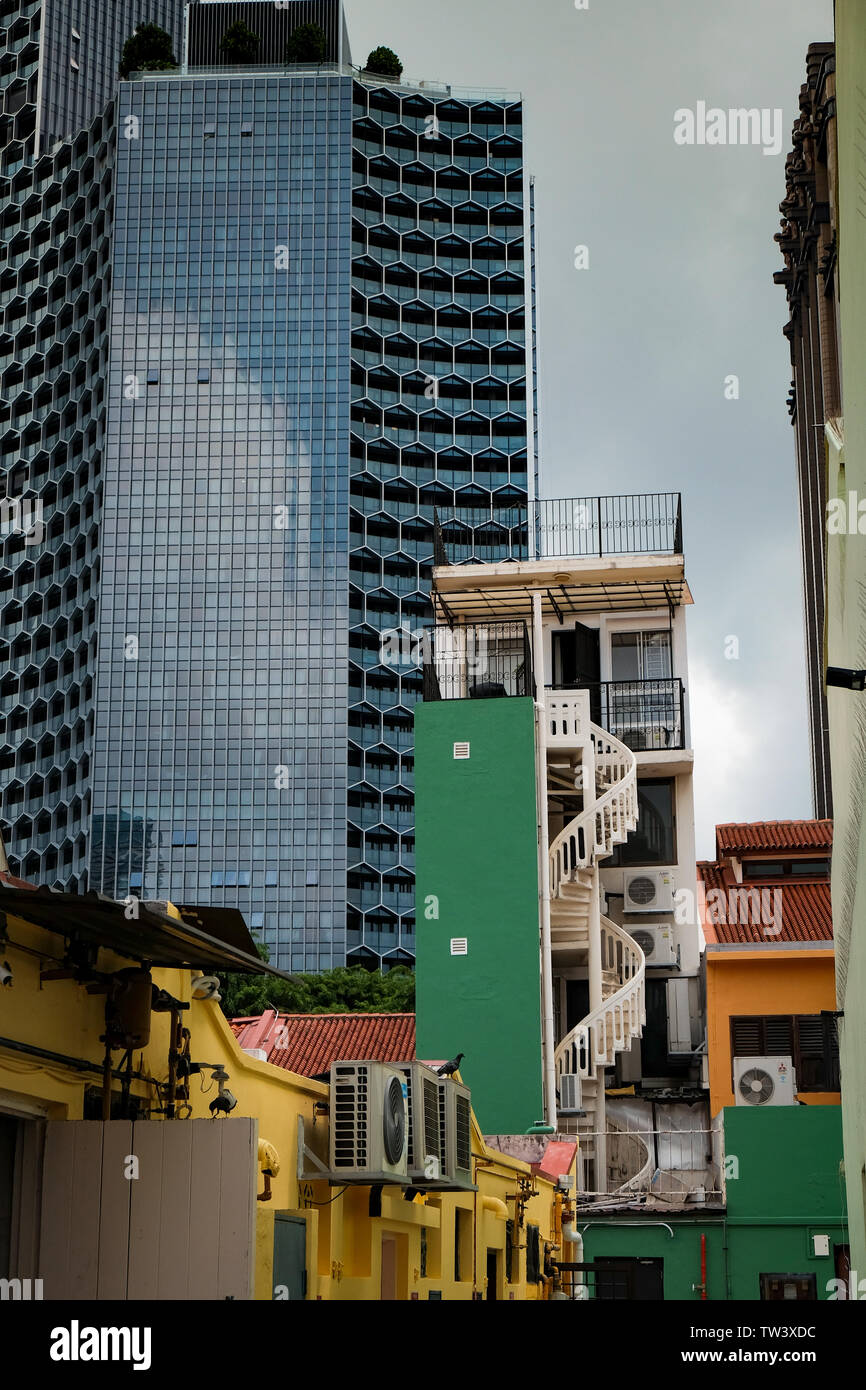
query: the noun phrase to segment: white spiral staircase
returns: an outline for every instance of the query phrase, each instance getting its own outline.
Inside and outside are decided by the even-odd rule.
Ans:
[[[640,1035],[645,1021],[645,956],[632,937],[600,912],[599,866],[636,827],[638,815],[636,759],[631,749],[589,720],[589,700],[585,691],[546,696],[549,795],[556,797],[569,781],[583,789],[583,807],[556,835],[549,847],[551,949],[554,962],[588,963],[592,1009],[558,1044],[555,1051],[556,1083],[562,1105],[564,1075],[579,1076],[581,1116],[560,1116],[558,1130],[579,1134],[582,1186],[597,1191],[607,1191],[607,1159],[597,1136],[604,1131],[604,1069]]]

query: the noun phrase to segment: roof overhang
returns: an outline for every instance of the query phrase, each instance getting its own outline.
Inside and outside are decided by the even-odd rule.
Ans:
[[[541,594],[543,616],[560,622],[565,614],[672,608],[694,602],[685,578],[683,555],[640,556],[628,555],[599,558],[503,561],[487,565],[441,566],[433,570],[433,602],[438,621],[524,620],[531,616],[533,594]]]
[[[136,917],[128,918],[125,904],[98,893],[78,895],[43,888],[16,887],[0,880],[0,914],[10,915],[62,937],[65,941],[110,950],[120,956],[159,968],[194,968],[276,976],[287,980],[293,977],[274,968],[260,958],[241,912],[221,907],[177,907],[161,902],[138,902]]]

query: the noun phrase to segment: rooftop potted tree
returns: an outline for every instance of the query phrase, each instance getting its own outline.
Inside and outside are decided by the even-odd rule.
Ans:
[[[327,41],[325,33],[317,23],[305,23],[295,28],[288,40],[285,52],[285,61],[287,65],[305,63],[303,64],[317,65],[325,63],[327,55]]]
[[[220,42],[219,48],[224,62],[230,65],[241,66],[256,62],[260,45],[260,37],[251,30],[244,22],[239,20],[228,27]]]
[[[140,22],[132,35],[127,38],[123,46],[119,70],[120,77],[125,78],[135,71],[159,71],[177,69],[178,65],[172,50],[172,41],[170,35],[157,24]]]
[[[399,80],[403,71],[403,66],[397,55],[389,48],[385,46],[379,46],[369,54],[364,72],[368,74]]]

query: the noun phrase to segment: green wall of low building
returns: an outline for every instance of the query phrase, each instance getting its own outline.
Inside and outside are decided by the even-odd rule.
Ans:
[[[736,1107],[723,1111],[727,1170],[725,1213],[665,1213],[663,1209],[596,1218],[588,1214],[577,1226],[584,1236],[584,1258],[662,1259],[665,1300],[700,1301],[701,1233],[706,1236],[708,1301],[761,1299],[761,1274],[814,1274],[817,1299],[824,1300],[834,1293],[835,1247],[847,1243],[845,1198],[840,1166],[843,1151],[840,1107],[793,1106],[762,1109]],[[813,1236],[829,1236],[829,1255],[815,1256]]]
[[[416,866],[416,1052],[419,1059],[442,1059],[465,1053],[460,1075],[472,1089],[473,1105],[484,1133],[522,1133],[543,1115],[542,1093],[534,705],[529,697],[429,702],[415,708]],[[467,937],[467,955],[451,956],[451,940]],[[454,743],[469,742],[469,759],[454,759]]]

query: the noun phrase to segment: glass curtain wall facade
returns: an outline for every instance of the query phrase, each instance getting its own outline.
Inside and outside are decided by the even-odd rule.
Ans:
[[[96,651],[95,623],[98,581],[114,165],[113,90],[122,41],[138,20],[156,20],[179,39],[182,5],[165,0],[116,0],[110,5],[91,0],[39,3],[0,3],[0,414],[2,418],[0,476],[0,811],[12,869],[29,879],[69,889],[86,888]]]
[[[348,482],[351,142],[351,85],[336,77],[148,77],[120,86],[119,106],[128,130],[118,141],[98,698],[94,761],[92,884],[110,894],[238,906],[281,964],[294,969],[328,968],[345,962],[346,675],[348,654]]]

